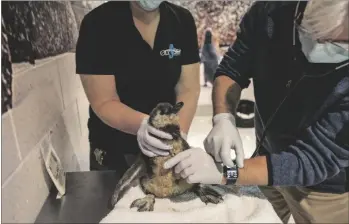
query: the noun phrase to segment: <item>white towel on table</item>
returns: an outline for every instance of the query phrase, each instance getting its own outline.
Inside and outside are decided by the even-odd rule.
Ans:
[[[216,205],[208,203],[206,206],[199,198],[192,195],[193,199],[180,202],[174,202],[169,199],[155,199],[154,211],[150,212],[137,212],[137,208],[129,209],[130,205],[134,200],[145,196],[138,184],[136,187],[132,187],[117,204],[115,208],[105,217],[99,223],[177,223],[181,222],[188,223],[281,223],[280,219],[278,218],[271,205],[261,194],[255,187],[240,188],[239,193],[232,194],[232,190],[225,187],[214,188],[221,190],[219,191],[226,194],[223,195],[224,202]]]

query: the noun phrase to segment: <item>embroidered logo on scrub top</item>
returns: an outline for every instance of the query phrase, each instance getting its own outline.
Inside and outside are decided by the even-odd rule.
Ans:
[[[168,56],[169,58],[170,59],[171,59],[176,56],[179,56],[181,53],[181,49],[176,49],[173,44],[170,44],[169,47],[169,49],[164,50],[160,51],[160,55],[163,56]]]

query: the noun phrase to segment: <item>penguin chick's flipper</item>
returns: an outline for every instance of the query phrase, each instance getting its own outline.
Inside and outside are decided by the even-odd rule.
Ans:
[[[113,194],[109,202],[109,205],[111,209],[113,209],[122,196],[126,193],[131,186],[134,181],[145,175],[146,171],[146,166],[142,156],[140,154],[132,166],[127,170],[119,181],[116,186]]]
[[[208,185],[199,184],[195,187],[194,191],[201,200],[203,202],[206,204],[209,203],[217,204],[223,202],[223,200],[222,195]]]
[[[155,210],[154,209],[155,200],[155,196],[151,194],[149,194],[145,197],[140,199],[137,199],[131,203],[130,208],[138,207],[138,212],[151,211]]]

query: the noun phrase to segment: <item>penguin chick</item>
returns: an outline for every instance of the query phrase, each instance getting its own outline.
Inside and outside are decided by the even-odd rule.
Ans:
[[[173,169],[164,169],[163,166],[165,162],[179,153],[190,148],[189,144],[181,136],[181,134],[178,113],[184,105],[182,101],[174,105],[167,103],[160,103],[151,111],[148,121],[149,125],[170,134],[173,138],[170,140],[162,140],[166,143],[172,146],[169,156],[146,157],[146,155],[140,154],[137,160],[125,173],[118,183],[111,200],[111,206],[114,207],[115,205],[125,192],[130,188],[131,184],[134,180],[139,179],[141,187],[146,196],[143,198],[135,200],[130,207],[137,207],[139,211],[153,211],[155,202],[155,198],[172,198],[183,194],[187,192],[191,191],[197,194],[203,202],[207,203],[210,202],[215,204],[219,203],[223,200],[221,195],[213,189],[208,187],[208,185],[196,184],[190,184],[176,175]]]

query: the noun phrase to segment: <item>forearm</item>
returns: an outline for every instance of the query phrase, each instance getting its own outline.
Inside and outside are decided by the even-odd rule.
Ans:
[[[121,102],[116,89],[115,82],[115,77],[112,75],[80,75],[81,81],[87,98],[93,110],[100,119],[109,126],[119,130],[123,132],[135,135],[139,128],[142,121],[147,115],[134,110],[127,106]]]
[[[187,134],[189,130],[196,111],[200,92],[200,87],[198,84],[198,86],[186,91],[179,91],[178,95],[177,96],[177,102],[183,102],[184,104],[183,108],[180,110],[179,115],[181,131]]]
[[[103,122],[112,127],[123,132],[130,134],[136,135],[142,121],[147,115],[132,109],[124,104],[117,100],[111,100],[93,109],[97,115]]]
[[[287,149],[279,153],[270,154],[267,156],[260,156],[244,160],[244,168],[239,169],[239,176],[237,182],[238,185],[259,185],[288,186],[312,186],[320,183],[327,179],[331,178],[339,173],[341,169],[348,167],[348,157],[349,153],[347,149],[341,147],[328,139],[321,142],[313,135],[308,135],[312,138],[311,143],[307,141],[307,139],[298,140],[295,144],[290,145]],[[327,129],[323,130],[328,133]],[[222,183],[225,183],[224,178]]]
[[[244,162],[244,168],[239,169],[239,175],[238,179],[236,183],[238,185],[255,185],[264,186],[268,185],[268,173],[267,160],[265,156],[259,156],[250,159],[246,159]],[[223,184],[226,184],[226,181],[224,177],[223,180]]]
[[[265,34],[259,32],[258,27],[265,25],[262,22],[265,15],[264,13],[265,3],[257,2],[250,7],[243,17],[239,25],[239,32],[237,32],[237,37],[232,46],[230,46],[223,59],[216,70],[215,76],[217,77],[215,80],[212,99],[214,108],[214,115],[221,113],[229,113],[236,114],[236,109],[240,100],[241,90],[247,88],[250,83],[250,78],[252,78],[254,74],[251,70],[254,61],[255,53],[259,42],[259,36]]]
[[[213,110],[214,115],[221,113],[232,113],[235,117],[237,106],[238,106],[241,94],[241,89],[239,85],[229,77],[223,75],[216,78],[214,84],[212,96],[213,108],[214,112]]]
[[[199,97],[200,93],[200,67],[199,63],[194,63],[196,64],[191,64],[182,66],[182,71],[180,79],[176,86],[176,98],[177,102],[183,102],[184,104],[183,108],[179,111],[179,116],[181,131],[187,134],[189,130],[196,111]]]

